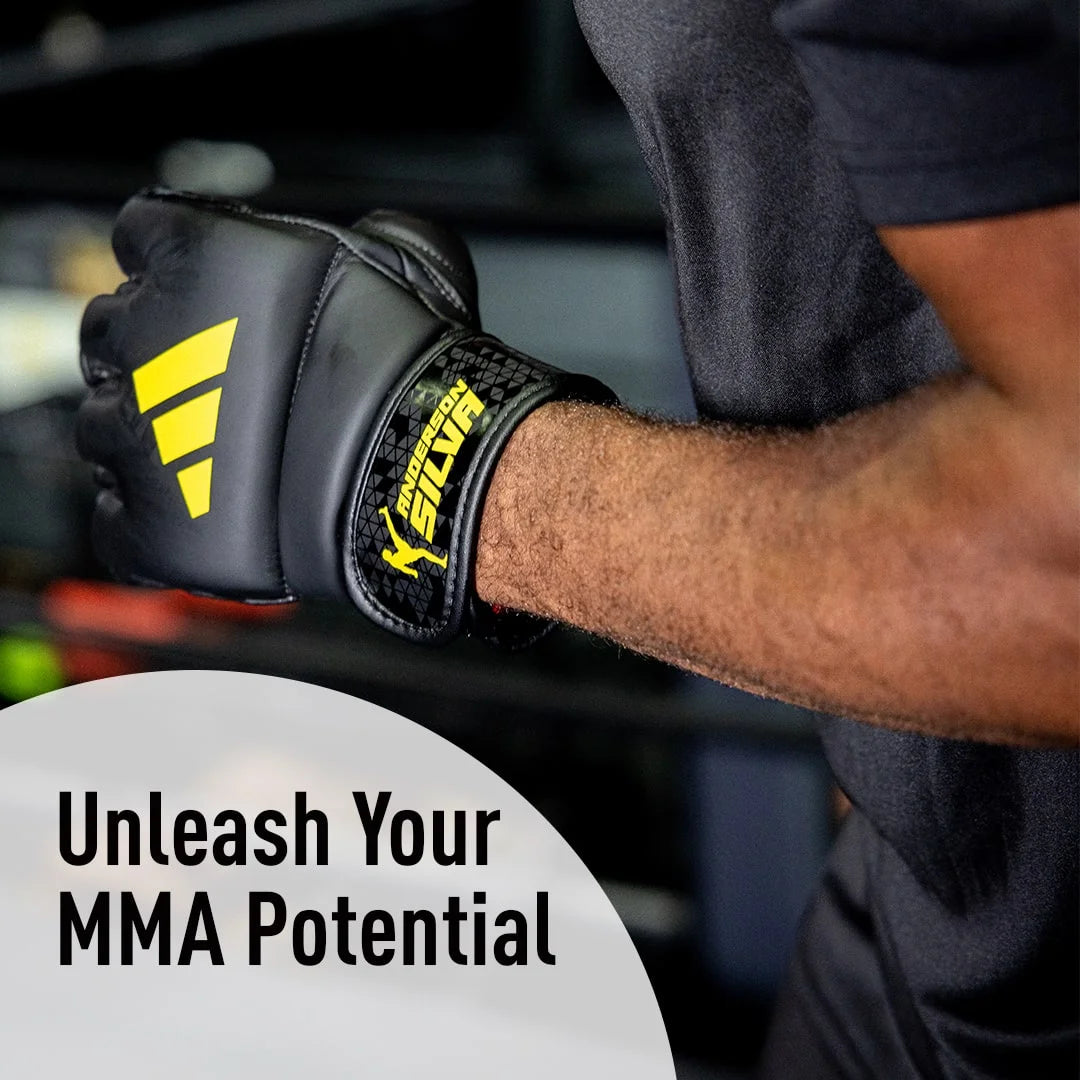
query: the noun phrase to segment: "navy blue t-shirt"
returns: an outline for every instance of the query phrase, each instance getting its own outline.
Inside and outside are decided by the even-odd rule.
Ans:
[[[1046,0],[576,0],[589,44],[629,110],[665,214],[678,291],[683,342],[700,413],[705,418],[769,425],[808,426],[886,400],[962,365],[933,308],[880,246],[873,225],[963,219],[1054,205],[1077,199],[1077,41],[1075,5]],[[837,778],[855,805],[830,859],[823,886],[809,912],[766,1058],[768,1077],[1052,1078],[1077,1076],[1078,852],[1080,848],[1080,756],[1072,751],[1020,750],[900,733],[840,718],[822,718],[822,739]]]
[[[877,225],[942,221],[998,215],[1076,200],[1078,178],[1078,9],[1074,0],[783,0],[776,9],[774,23],[794,48],[800,72],[866,218]]]

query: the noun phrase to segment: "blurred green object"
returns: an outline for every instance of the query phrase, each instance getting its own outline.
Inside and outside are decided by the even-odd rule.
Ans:
[[[55,646],[28,633],[10,632],[0,636],[0,695],[12,702],[18,702],[60,688],[66,684],[58,650]]]

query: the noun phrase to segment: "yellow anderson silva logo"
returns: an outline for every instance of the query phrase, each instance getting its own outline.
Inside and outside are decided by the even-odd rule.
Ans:
[[[413,567],[414,563],[423,559],[431,562],[445,569],[447,565],[447,556],[437,556],[427,549],[412,546],[402,539],[395,530],[388,507],[379,507],[379,512],[383,517],[395,550],[385,549],[381,552],[383,559],[400,572],[411,577],[418,577],[418,572]]]
[[[238,319],[234,318],[192,335],[134,370],[132,374],[137,406],[141,414],[226,371]],[[152,427],[162,466],[214,443],[222,390],[218,386],[168,410],[152,420]],[[197,518],[209,512],[213,457],[208,455],[178,470],[176,477],[190,517]]]
[[[395,506],[396,513],[430,544],[433,539],[437,511],[442,499],[443,489],[465,438],[484,409],[483,404],[463,379],[459,379],[442,398],[417,442],[403,478]],[[422,559],[446,569],[447,557],[437,555],[426,548],[414,546],[403,540],[395,529],[388,508],[382,506],[378,512],[383,518],[394,547],[382,549],[382,558],[393,568],[410,577],[419,576],[413,565]]]

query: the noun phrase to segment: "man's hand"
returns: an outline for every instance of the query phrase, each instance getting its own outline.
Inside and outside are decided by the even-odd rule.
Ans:
[[[1077,208],[1067,207],[988,221],[887,230],[883,239],[937,307],[971,370],[819,430],[801,434],[669,426],[590,406],[546,405],[517,430],[500,462],[485,506],[475,574],[483,599],[562,619],[722,681],[816,707],[931,733],[1021,742],[1076,742],[1080,712],[1080,338]]]
[[[509,641],[534,636],[545,624],[523,615],[497,615],[476,601],[471,575],[477,520],[490,472],[514,426],[535,407],[561,397],[608,400],[608,391],[593,381],[564,374],[514,351],[479,331],[474,270],[463,243],[447,231],[398,213],[375,212],[349,230],[174,192],[153,191],[130,200],[117,222],[113,244],[128,281],[113,295],[94,299],[85,313],[81,337],[83,373],[92,388],[79,413],[78,439],[102,486],[94,514],[94,545],[113,573],[128,580],[253,601],[276,601],[310,594],[349,599],[377,623],[416,641],[446,641],[462,628]]]

